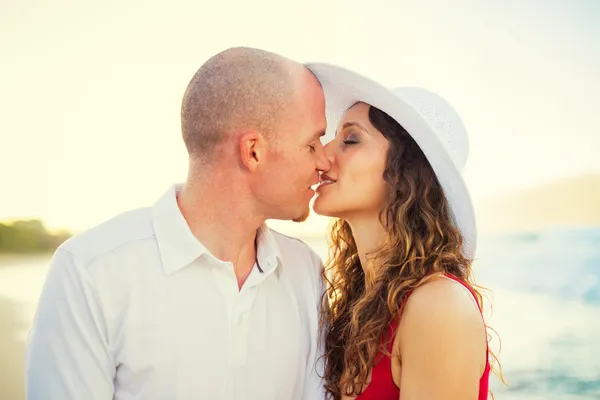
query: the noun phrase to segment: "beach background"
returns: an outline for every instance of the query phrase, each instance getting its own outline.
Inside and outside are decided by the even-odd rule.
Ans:
[[[600,399],[600,136],[596,117],[600,98],[600,4],[595,0],[504,2],[473,0],[372,1],[282,2],[267,0],[210,3],[176,0],[166,3],[133,0],[127,1],[0,1],[0,233],[0,400],[24,400],[23,365],[24,342],[36,307],[53,249],[63,240],[128,209],[151,205],[170,184],[184,180],[188,161],[179,131],[179,109],[184,88],[201,63],[224,48],[241,45],[263,48],[302,61],[323,61],[348,66],[389,86],[422,85],[445,96],[461,115],[470,134],[470,157],[464,174],[476,207],[479,241],[474,268],[476,281],[490,290],[485,316],[498,335],[492,335],[491,348],[498,354],[508,386],[492,377],[492,388],[498,400],[563,400]],[[303,224],[269,220],[274,229],[303,239],[325,259],[327,219],[313,215]]]
[[[493,310],[487,308],[488,324],[496,330],[502,342],[502,347],[499,356],[508,386],[504,386],[496,377],[492,378],[492,387],[497,399],[516,400],[567,400],[600,398],[600,251],[600,228],[554,230],[518,235],[503,235],[482,237],[475,273],[478,282],[492,290]],[[23,344],[48,266],[48,255],[0,257],[0,395],[0,399],[23,400]],[[305,241],[325,258],[328,244],[321,238],[304,237]],[[492,335],[491,347],[497,353],[501,346],[497,336]]]

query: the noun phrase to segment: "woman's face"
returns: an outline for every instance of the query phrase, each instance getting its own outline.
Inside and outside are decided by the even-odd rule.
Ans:
[[[331,164],[330,170],[325,174],[320,175],[322,182],[316,192],[317,196],[313,206],[316,213],[332,217],[342,218],[347,220],[356,217],[378,215],[383,207],[388,188],[383,176],[386,164],[387,152],[389,144],[387,139],[371,124],[368,114],[370,106],[364,103],[357,103],[346,111],[338,126],[335,138],[325,146],[325,153]]]

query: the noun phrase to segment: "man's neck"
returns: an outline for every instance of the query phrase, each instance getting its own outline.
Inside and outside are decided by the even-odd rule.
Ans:
[[[217,185],[207,182],[187,182],[180,191],[177,199],[179,207],[193,234],[208,250],[213,255],[220,260],[232,262],[239,287],[240,289],[250,273],[256,261],[256,252],[255,243],[258,228],[263,224],[266,218],[256,215],[248,196],[235,190],[234,185]],[[215,183],[224,180],[214,177]]]

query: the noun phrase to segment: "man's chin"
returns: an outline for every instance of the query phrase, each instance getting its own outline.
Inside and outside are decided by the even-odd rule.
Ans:
[[[310,214],[310,210],[308,209],[301,214],[301,215],[297,217],[292,219],[293,222],[298,222],[298,223],[306,221]]]

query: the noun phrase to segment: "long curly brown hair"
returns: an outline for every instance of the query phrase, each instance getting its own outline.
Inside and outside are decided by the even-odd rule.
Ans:
[[[379,218],[387,233],[385,243],[378,251],[367,255],[369,266],[363,269],[349,223],[341,219],[334,219],[330,234],[330,256],[324,271],[324,278],[328,284],[324,297],[321,321],[325,338],[325,361],[324,380],[328,398],[339,400],[344,395],[357,395],[366,387],[369,372],[380,354],[389,354],[383,337],[392,322],[399,317],[407,294],[433,277],[446,273],[452,274],[474,290],[479,304],[483,301],[480,291],[476,288],[471,275],[471,260],[464,253],[462,236],[452,218],[448,203],[434,172],[422,151],[405,129],[392,118],[372,105],[369,110],[369,121],[388,139],[389,145],[383,178],[389,187],[389,193]]]

